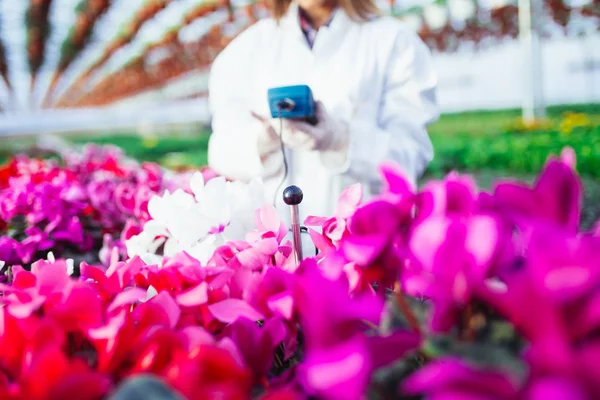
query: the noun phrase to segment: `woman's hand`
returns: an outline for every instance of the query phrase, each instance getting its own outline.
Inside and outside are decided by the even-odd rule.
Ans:
[[[299,121],[287,120],[287,131],[284,131],[283,142],[290,147],[310,151],[338,151],[344,149],[348,146],[349,136],[349,131],[346,124],[329,114],[321,102],[316,102],[316,109],[317,125],[312,125],[306,122]]]
[[[280,151],[281,139],[287,147],[293,149],[311,149],[314,145],[314,140],[313,136],[302,131],[301,128],[293,125],[294,121],[286,119],[274,119],[265,117],[251,111],[252,116],[263,124],[263,129],[258,139],[259,153],[265,157],[276,152]]]
[[[263,126],[263,129],[259,135],[257,144],[259,153],[262,159],[276,152],[280,149],[280,137],[277,131],[271,122],[272,120],[262,116],[252,111],[251,114],[254,118],[261,122]]]
[[[349,138],[348,128],[345,124],[328,114],[321,102],[316,102],[316,109],[317,125],[312,125],[306,122],[284,119],[283,120],[266,118],[259,115],[253,112],[252,115],[264,124],[264,133],[259,139],[262,147],[267,148],[271,145],[278,146],[279,140],[279,132],[281,132],[283,142],[288,148],[309,151],[338,151],[347,147]]]

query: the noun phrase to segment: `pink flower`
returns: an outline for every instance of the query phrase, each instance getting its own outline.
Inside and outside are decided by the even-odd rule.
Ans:
[[[574,169],[572,162],[566,155],[559,159],[551,158],[539,176],[532,188],[522,184],[509,182],[497,184],[494,190],[492,203],[497,210],[513,218],[520,225],[528,224],[532,221],[541,221],[557,225],[572,232],[576,232],[579,226],[581,201],[582,201],[582,184]]]
[[[469,176],[459,175],[455,173],[451,173],[445,177],[443,181],[429,181],[417,195],[418,211],[418,215],[417,220],[422,220],[433,215],[469,215],[474,212],[477,206],[478,190],[474,180]]]
[[[347,231],[348,222],[351,217],[362,200],[363,193],[360,184],[356,184],[344,189],[338,201],[334,216],[329,218],[309,216],[304,222],[305,225],[311,227],[321,227],[322,232],[320,233],[309,227],[308,230],[309,234],[315,245],[320,250],[320,258],[329,251],[338,247],[340,242]]]
[[[374,283],[380,284],[381,290],[385,287],[391,287],[398,278],[400,272],[399,268],[401,264],[399,248],[404,241],[402,230],[403,215],[398,213],[398,208],[392,203],[382,200],[375,200],[360,207],[350,221],[349,234],[345,236],[340,245],[340,249],[346,260],[353,263],[359,267],[360,285],[364,291],[365,286]]]
[[[252,376],[250,371],[236,360],[227,350],[213,345],[200,346],[194,351],[188,354],[179,354],[172,366],[166,373],[167,382],[188,400],[199,400],[217,397],[224,400],[242,400],[248,398],[252,383]]]
[[[273,206],[266,204],[262,208],[255,211],[255,219],[256,229],[250,232],[246,235],[246,239],[250,242],[254,242],[267,237],[274,237],[279,244],[286,235],[288,231],[287,227],[281,220],[276,210]]]
[[[399,358],[408,351],[418,346],[419,339],[417,334],[408,333],[399,340],[400,336],[394,336],[384,339],[377,338],[371,339],[366,336],[367,323],[378,325],[383,311],[383,303],[379,297],[372,295],[349,297],[347,288],[342,281],[332,281],[324,277],[319,270],[314,260],[308,259],[302,267],[302,274],[298,277],[294,295],[305,340],[305,359],[299,368],[298,374],[300,382],[308,394],[330,399],[361,399],[373,370]],[[396,346],[388,348],[371,340],[393,341]],[[383,347],[389,352],[385,356],[380,354]]]
[[[441,216],[431,216],[414,227],[409,241],[410,257],[403,273],[402,281],[404,290],[412,296],[429,298],[433,304],[431,327],[436,332],[447,331],[453,326],[456,318],[471,300],[474,290],[485,283],[486,279],[493,276],[490,272],[495,268],[498,253],[509,239],[500,222],[495,217],[484,215],[476,215],[466,219]]]
[[[287,335],[287,329],[285,324],[279,319],[268,319],[261,328],[256,323],[256,322],[244,317],[240,317],[225,329],[225,334],[230,337],[236,345],[244,359],[245,364],[249,367],[253,374],[255,382],[259,384],[268,375],[273,363],[275,350],[285,339]]]
[[[512,378],[501,372],[474,368],[459,359],[450,358],[436,361],[422,368],[410,376],[402,385],[402,392],[412,395],[424,394],[433,399],[448,399],[483,400],[491,399],[498,400],[512,400],[517,398],[518,387]]]

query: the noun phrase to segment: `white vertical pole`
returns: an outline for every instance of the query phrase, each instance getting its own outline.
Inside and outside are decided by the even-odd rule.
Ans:
[[[533,122],[536,118],[541,118],[545,116],[545,110],[543,98],[543,85],[541,48],[539,26],[538,22],[542,11],[542,0],[518,0],[519,14],[519,34],[521,45],[523,65],[523,77],[524,81],[523,90],[522,116],[525,122]]]

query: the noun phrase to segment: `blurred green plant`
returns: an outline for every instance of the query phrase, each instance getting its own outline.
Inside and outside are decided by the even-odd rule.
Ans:
[[[470,172],[482,169],[508,170],[514,173],[533,173],[541,168],[545,162],[548,154],[558,154],[564,146],[571,146],[577,154],[577,167],[580,174],[600,178],[600,123],[592,123],[591,118],[584,114],[569,114],[559,120],[538,122],[529,126],[510,124],[498,134],[482,135],[474,135],[470,133],[457,133],[449,135],[439,132],[431,134],[436,154],[428,170],[432,174],[446,173],[453,170]]]

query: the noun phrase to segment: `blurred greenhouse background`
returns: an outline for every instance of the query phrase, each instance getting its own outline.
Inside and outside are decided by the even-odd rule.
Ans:
[[[0,0],[0,162],[19,152],[43,155],[47,146],[93,142],[118,145],[135,159],[155,161],[172,168],[192,168],[205,165],[210,117],[206,104],[207,76],[212,61],[230,40],[257,20],[269,15],[265,2],[180,0]],[[405,21],[418,32],[432,50],[439,77],[438,98],[444,114],[430,129],[437,155],[423,181],[453,170],[472,172],[483,185],[499,176],[516,176],[531,179],[551,151],[557,153],[566,144],[577,150],[579,170],[587,188],[586,219],[600,218],[597,202],[600,192],[600,0],[392,0],[379,2],[380,9]]]

